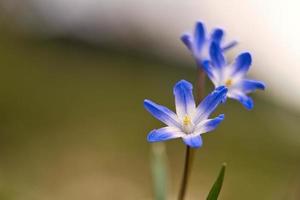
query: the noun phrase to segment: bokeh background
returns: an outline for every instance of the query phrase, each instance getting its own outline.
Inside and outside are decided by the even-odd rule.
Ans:
[[[153,199],[153,194],[150,163],[151,145],[146,142],[147,131],[162,125],[143,109],[143,99],[148,98],[173,108],[172,86],[178,79],[195,80],[195,67],[192,59],[178,38],[182,33],[193,29],[194,22],[201,19],[210,27],[226,28],[228,40],[237,39],[241,44],[228,54],[231,60],[240,51],[250,50],[253,55],[254,63],[250,73],[251,77],[265,81],[268,87],[265,92],[257,92],[252,96],[255,100],[255,109],[249,112],[236,102],[230,101],[216,111],[226,113],[226,120],[215,132],[204,135],[204,145],[197,154],[187,199],[205,199],[222,163],[226,160],[228,168],[220,199],[229,200],[241,199],[246,200],[258,199],[271,200],[298,200],[300,196],[300,81],[299,77],[300,49],[299,3],[295,0],[267,0],[189,1],[89,0],[1,0],[0,7],[0,200],[38,200],[125,199],[132,200]],[[183,166],[184,146],[180,140],[166,142],[169,174],[168,191],[169,199],[176,199]],[[207,92],[213,88],[207,80]]]

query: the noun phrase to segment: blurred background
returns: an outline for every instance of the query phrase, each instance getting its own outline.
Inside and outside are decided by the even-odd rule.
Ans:
[[[204,199],[215,179],[222,162],[226,161],[229,165],[220,199],[229,200],[241,199],[246,200],[258,199],[271,200],[300,200],[300,124],[300,67],[300,27],[298,22],[300,3],[295,0],[247,0],[242,2],[237,0],[219,1],[215,0],[161,1],[117,0],[0,0],[0,200],[37,200],[126,199],[130,200],[153,199],[150,163],[151,145],[146,142],[146,135],[150,130],[162,126],[159,122],[150,116],[143,108],[143,99],[148,98],[174,109],[172,87],[178,79],[195,80],[195,68],[193,60],[178,38],[183,32],[191,31],[195,22],[200,19],[210,28],[219,27],[226,29],[228,40],[237,39],[240,45],[228,54],[231,60],[241,51],[251,51],[254,60],[249,76],[267,83],[267,91],[254,93],[255,107],[250,113],[237,103],[232,101],[218,109],[217,113],[226,113],[226,120],[214,133],[204,135],[204,146],[197,153],[187,199]],[[166,142],[168,158],[169,180],[168,189],[169,199],[176,199],[183,166],[184,148],[181,140]],[[207,92],[213,88],[207,80]]]

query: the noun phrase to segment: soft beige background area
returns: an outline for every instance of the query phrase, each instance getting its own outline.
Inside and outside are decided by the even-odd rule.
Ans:
[[[16,9],[20,15],[17,20],[26,25],[32,25],[32,21],[42,25],[38,25],[38,30],[51,35],[73,35],[92,41],[111,41],[116,43],[135,47],[135,40],[144,40],[147,50],[155,53],[162,57],[176,57],[180,56],[189,61],[187,53],[178,42],[178,38],[182,32],[192,29],[195,21],[200,19],[209,25],[209,27],[220,26],[227,30],[228,37],[240,41],[239,47],[231,53],[232,57],[241,51],[249,50],[253,54],[254,64],[251,70],[252,75],[267,82],[268,92],[272,94],[275,102],[283,102],[291,108],[300,110],[300,80],[299,76],[300,70],[300,37],[299,14],[300,2],[295,0],[246,0],[242,1],[236,0],[221,1],[217,0],[189,0],[185,1],[173,0],[156,1],[122,0],[29,0],[21,2],[9,0],[2,3],[5,13],[13,13]],[[144,47],[137,47],[144,50]]]

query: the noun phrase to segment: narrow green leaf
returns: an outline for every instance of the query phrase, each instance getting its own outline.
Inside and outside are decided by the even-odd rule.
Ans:
[[[223,163],[222,167],[219,173],[219,175],[217,179],[211,189],[208,195],[207,200],[217,200],[222,187],[223,182],[225,173],[226,165],[226,163]]]
[[[167,182],[167,157],[164,143],[155,143],[151,145],[152,147],[151,157],[152,157],[151,161],[152,169],[152,176],[154,187],[154,192],[155,200],[166,200],[167,198],[166,194]]]

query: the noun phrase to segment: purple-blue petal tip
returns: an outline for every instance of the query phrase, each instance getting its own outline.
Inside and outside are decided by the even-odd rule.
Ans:
[[[225,93],[225,95],[228,91],[228,88],[222,85],[222,86],[217,87],[214,92],[216,92]]]
[[[201,26],[204,27],[204,23],[200,20],[196,21],[196,27],[197,27]]]
[[[242,99],[240,101],[244,106],[246,109],[251,110],[253,109],[254,105],[254,104],[253,100],[249,97],[250,98]]]
[[[252,58],[250,53],[248,52],[243,52],[245,53],[241,53],[238,57],[240,58],[240,62],[243,62],[240,64],[244,65],[248,65],[247,66],[251,65],[252,61]]]
[[[191,36],[189,33],[184,33],[180,38],[181,40],[190,51],[192,49]]]
[[[174,95],[175,93],[176,88],[184,88],[188,90],[192,90],[193,89],[193,85],[189,82],[185,80],[183,80],[183,79],[179,81],[175,84],[174,89]]]
[[[223,47],[222,50],[225,51],[226,51],[236,46],[238,43],[237,41],[233,41]]]
[[[212,40],[217,43],[220,44],[222,40],[224,33],[224,31],[222,29],[218,28],[214,30],[211,37],[212,37]]]
[[[145,99],[143,103],[145,108],[147,108],[148,105],[152,104],[151,100]]]
[[[148,142],[156,142],[163,141],[168,138],[168,135],[166,134],[157,134],[157,130],[155,129],[153,130],[148,134],[147,139]]]
[[[222,98],[221,103],[225,103],[227,98],[227,96],[228,88],[224,86],[220,86],[216,88],[214,92],[221,93],[219,94],[223,96],[223,100]]]
[[[202,139],[200,135],[195,136],[191,135],[186,135],[188,136],[183,137],[183,140],[186,145],[192,148],[199,148],[201,147],[203,143]]]
[[[224,120],[225,116],[224,114],[220,114],[217,118],[221,120]]]
[[[258,87],[258,89],[265,90],[266,86],[267,85],[263,82],[259,82]]]

